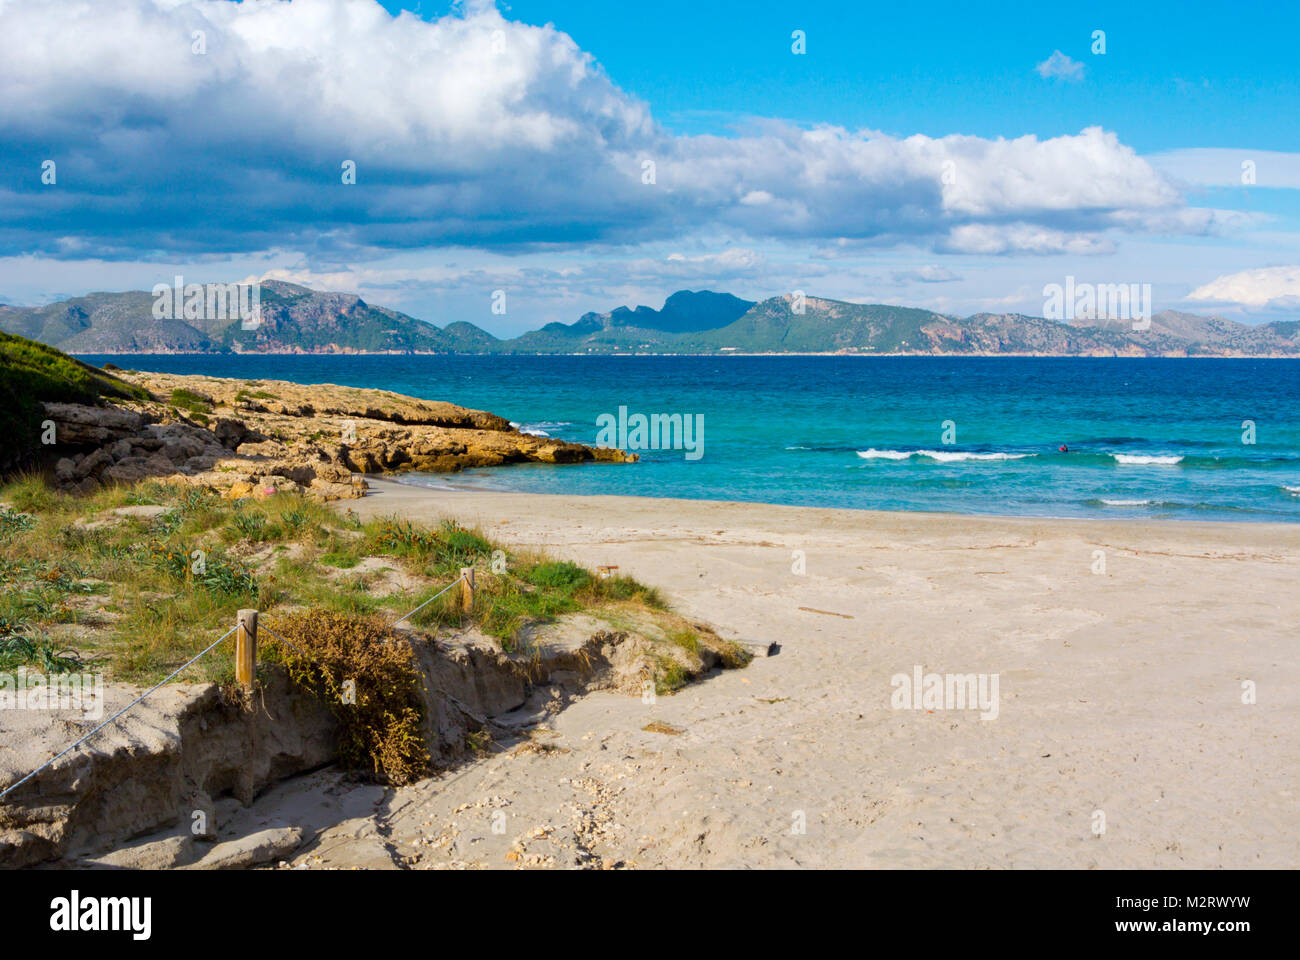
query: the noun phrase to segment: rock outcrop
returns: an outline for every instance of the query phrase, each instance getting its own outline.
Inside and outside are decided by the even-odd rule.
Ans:
[[[358,474],[410,471],[449,472],[467,468],[524,462],[575,463],[590,461],[632,462],[637,455],[520,433],[500,416],[443,402],[426,401],[385,391],[335,386],[142,373],[118,374],[125,380],[149,391],[150,402],[121,401],[109,406],[45,403],[46,416],[55,424],[55,482],[63,488],[88,493],[106,484],[136,482],[148,478],[177,479],[219,491],[233,498],[297,490],[326,501],[364,496],[366,484]]]

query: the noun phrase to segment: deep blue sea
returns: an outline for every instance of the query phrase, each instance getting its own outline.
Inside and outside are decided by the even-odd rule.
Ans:
[[[408,475],[406,481],[464,488],[737,500],[847,508],[1041,516],[1300,521],[1300,360],[1142,359],[739,357],[134,356],[84,357],[133,369],[371,387],[493,411],[534,432],[588,444],[597,443],[600,415],[680,414],[704,425],[698,460],[682,449],[643,449],[636,465],[524,466],[432,476]]]

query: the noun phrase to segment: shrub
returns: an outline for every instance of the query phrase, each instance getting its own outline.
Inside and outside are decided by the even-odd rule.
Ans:
[[[580,588],[587,585],[592,579],[588,571],[572,563],[565,561],[547,562],[538,564],[526,573],[525,578],[528,582],[536,586],[551,590],[555,590],[571,595]]]
[[[169,398],[170,403],[177,408],[193,414],[206,414],[212,411],[212,402],[207,398],[188,390],[179,388],[172,391]]]
[[[423,713],[420,695],[421,675],[409,642],[377,616],[341,614],[316,609],[269,621],[267,626],[290,642],[286,644],[267,633],[267,658],[283,664],[293,682],[322,700],[339,721],[339,761],[344,767],[396,786],[408,783],[427,772],[429,758],[421,733]],[[355,683],[349,703],[347,682]]]

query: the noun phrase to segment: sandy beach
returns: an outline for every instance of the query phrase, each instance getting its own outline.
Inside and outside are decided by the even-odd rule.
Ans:
[[[449,774],[397,790],[355,786],[329,770],[282,783],[236,816],[244,830],[294,823],[320,832],[290,863],[298,868],[509,868],[525,867],[1134,868],[1294,867],[1300,860],[1300,595],[1300,529],[1286,525],[1045,520],[847,511],[691,501],[443,491],[371,479],[374,493],[351,507],[364,515],[455,516],[510,544],[534,546],[591,565],[608,564],[663,589],[676,608],[735,639],[779,643],[779,652],[651,702],[607,693],[588,694],[549,718],[523,743],[507,744]],[[997,676],[995,710],[939,702],[898,709],[895,676],[926,673]]]

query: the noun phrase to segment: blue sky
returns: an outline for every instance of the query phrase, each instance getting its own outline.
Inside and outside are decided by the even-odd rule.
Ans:
[[[961,315],[985,310],[1042,313],[1044,286],[1064,280],[1152,283],[1155,305],[1256,321],[1300,316],[1300,88],[1295,67],[1296,4],[846,4],[658,0],[645,6],[583,0],[398,4],[371,0],[184,0],[0,3],[0,154],[0,301],[31,304],[98,289],[144,289],[180,273],[199,282],[269,276],[350,292],[440,324],[468,319],[502,336],[624,303],[658,305],[675,289],[722,289],[755,299],[794,291],[863,302],[904,303]],[[506,316],[490,312],[495,290],[508,292]],[[339,182],[344,162],[356,163],[356,183]],[[806,53],[792,52],[792,31],[804,31]],[[45,162],[56,163],[57,183],[41,182]],[[1095,30],[1105,31],[1105,53],[1093,53]]]
[[[649,103],[658,119],[678,131],[724,133],[738,119],[755,115],[878,129],[901,135],[966,133],[984,137],[1073,134],[1088,126],[1101,124],[1143,153],[1186,147],[1253,147],[1300,151],[1300,72],[1296,68],[1300,11],[1291,3],[1133,3],[1048,4],[1037,2],[957,3],[890,3],[658,0],[652,4],[614,4],[601,0],[517,0],[501,6],[511,18],[537,25],[553,23],[595,56],[620,86]],[[1085,82],[1047,85],[1032,69],[1056,49],[1085,65]],[[452,3],[385,3],[388,11],[419,10],[424,18],[448,13]],[[802,28],[808,36],[808,55],[790,56],[790,32]],[[1091,55],[1092,31],[1106,32],[1106,55]]]

